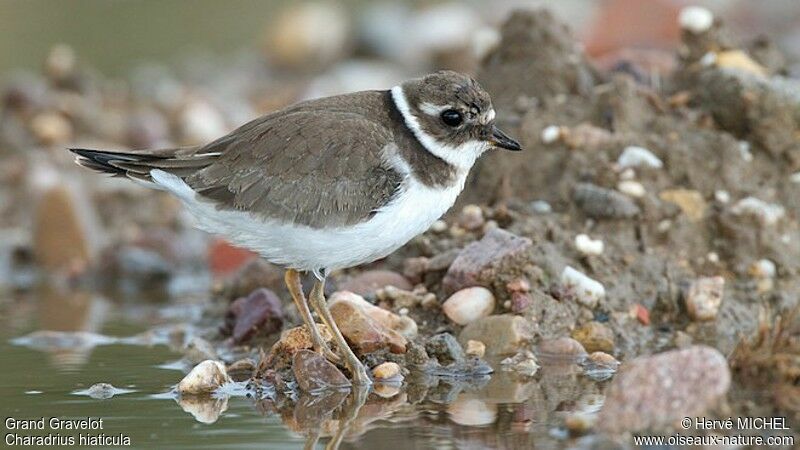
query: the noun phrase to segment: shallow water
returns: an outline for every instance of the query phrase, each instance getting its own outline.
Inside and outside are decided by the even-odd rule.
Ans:
[[[17,419],[102,417],[103,429],[81,433],[129,436],[132,448],[298,448],[315,443],[319,449],[341,438],[340,448],[521,448],[563,446],[565,433],[559,427],[565,414],[575,410],[590,411],[600,406],[602,384],[589,381],[569,367],[545,367],[535,381],[522,382],[501,371],[483,379],[465,380],[410,377],[399,391],[385,387],[368,395],[363,405],[348,390],[323,397],[307,397],[276,403],[268,398],[257,401],[242,395],[242,389],[228,389],[235,395],[193,401],[176,399],[170,390],[183,376],[175,341],[184,339],[184,321],[198,309],[190,306],[144,305],[112,302],[87,293],[58,294],[59,290],[48,289],[31,298],[3,301],[0,352],[0,402],[4,416]],[[119,390],[112,398],[103,399],[87,396],[87,389],[97,382],[109,383]],[[77,436],[79,432],[47,431],[17,431],[22,435],[55,433]]]

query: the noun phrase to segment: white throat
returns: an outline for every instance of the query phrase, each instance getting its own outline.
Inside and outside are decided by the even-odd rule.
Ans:
[[[417,118],[412,112],[402,86],[398,85],[391,89],[391,93],[392,99],[396,107],[401,114],[406,125],[426,150],[450,164],[461,170],[468,171],[472,166],[477,158],[489,148],[489,144],[483,141],[469,141],[457,146],[440,143],[432,136],[423,130]]]

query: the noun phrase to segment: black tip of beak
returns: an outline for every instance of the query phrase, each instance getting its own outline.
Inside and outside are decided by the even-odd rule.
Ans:
[[[520,144],[497,127],[493,125],[492,134],[490,140],[494,146],[508,150],[513,151],[518,151],[522,150]]]

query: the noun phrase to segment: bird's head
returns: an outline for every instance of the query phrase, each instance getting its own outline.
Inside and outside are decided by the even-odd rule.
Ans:
[[[487,150],[497,148],[515,151],[521,150],[520,144],[497,127],[495,123],[495,112],[489,94],[473,79],[466,75],[451,71],[441,71],[420,78],[407,81],[393,88],[392,93],[393,100],[409,128],[428,151],[458,167],[471,167],[477,157]]]

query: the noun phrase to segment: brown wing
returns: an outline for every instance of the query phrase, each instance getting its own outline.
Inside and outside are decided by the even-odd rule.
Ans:
[[[386,146],[393,144],[391,132],[384,126],[362,114],[327,108],[311,103],[252,121],[230,134],[197,150],[197,154],[219,154],[210,165],[186,177],[186,182],[201,195],[215,202],[222,209],[248,210],[263,217],[320,228],[354,224],[365,220],[395,195],[403,177],[383,163],[381,153]]]

